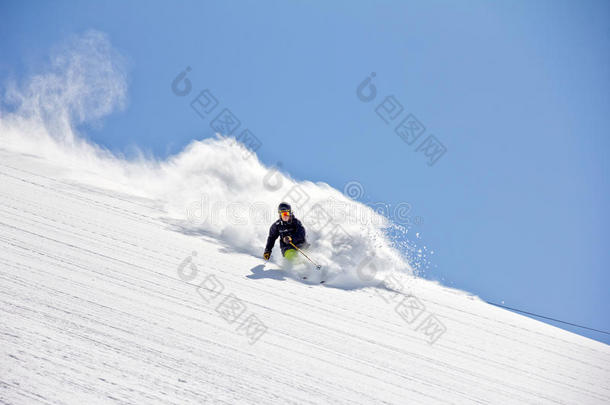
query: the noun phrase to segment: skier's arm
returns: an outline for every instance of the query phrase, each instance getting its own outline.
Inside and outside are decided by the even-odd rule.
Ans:
[[[272,250],[276,240],[278,238],[279,234],[278,230],[275,223],[274,223],[270,228],[266,246],[265,249],[265,253],[271,253]]]
[[[296,229],[293,235],[292,236],[292,242],[296,244],[304,243],[306,240],[306,233],[305,229],[302,224],[299,220],[297,220]]]

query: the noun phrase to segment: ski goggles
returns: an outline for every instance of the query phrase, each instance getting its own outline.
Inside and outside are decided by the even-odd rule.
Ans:
[[[291,214],[291,212],[287,210],[283,210],[279,212],[282,217],[289,217]]]

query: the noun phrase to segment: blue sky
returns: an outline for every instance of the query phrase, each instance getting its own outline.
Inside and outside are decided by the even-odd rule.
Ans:
[[[90,139],[114,151],[129,154],[136,146],[160,158],[180,151],[191,140],[213,136],[213,129],[189,107],[190,97],[180,98],[171,92],[171,82],[186,66],[195,92],[207,88],[263,142],[257,155],[268,166],[281,161],[283,169],[296,178],[325,182],[341,190],[348,181],[359,181],[367,192],[362,201],[409,202],[412,215],[424,219],[407,234],[419,245],[436,251],[424,276],[473,293],[485,299],[606,330],[610,329],[608,209],[608,158],[610,126],[610,3],[603,1],[545,1],[307,2],[303,1],[153,2],[83,2],[3,1],[0,5],[3,22],[0,28],[0,79],[23,79],[42,68],[51,48],[72,35],[94,29],[104,32],[129,62],[129,103],[125,111],[109,116],[102,128],[87,128]],[[407,114],[413,114],[427,130],[414,145],[407,145],[393,130]],[[431,167],[417,145],[430,134],[434,135],[448,151]],[[397,120],[387,125],[374,110],[389,95],[405,108]],[[356,88],[373,71],[377,98],[366,104],[356,97]],[[567,328],[608,343],[608,336]]]

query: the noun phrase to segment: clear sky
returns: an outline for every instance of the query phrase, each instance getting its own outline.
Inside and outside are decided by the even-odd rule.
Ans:
[[[485,299],[606,330],[610,329],[610,279],[608,158],[610,127],[610,2],[606,1],[276,1],[157,2],[151,1],[45,2],[4,1],[0,3],[0,79],[23,79],[46,63],[50,49],[71,35],[94,29],[108,34],[111,43],[129,60],[129,102],[125,111],[110,116],[101,128],[87,128],[90,139],[116,152],[129,153],[137,146],[160,158],[179,152],[190,140],[213,136],[213,129],[188,106],[191,97],[179,98],[170,90],[173,79],[188,66],[194,92],[208,88],[263,143],[257,153],[264,164],[283,163],[281,168],[299,180],[323,181],[342,191],[346,182],[358,181],[366,191],[361,201],[410,204],[412,217],[422,219],[407,235],[415,242],[433,251],[423,276],[474,293]],[[412,145],[406,144],[393,130],[410,113],[427,129]],[[433,166],[418,146],[431,134],[447,149]],[[357,97],[357,86],[374,71],[375,100],[364,102]],[[390,95],[404,108],[385,122],[375,110]],[[608,336],[567,328],[608,343]]]

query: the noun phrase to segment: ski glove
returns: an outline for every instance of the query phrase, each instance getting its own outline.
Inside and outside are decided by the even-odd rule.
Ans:
[[[289,236],[285,236],[283,239],[284,243],[289,244],[292,240],[293,239]]]
[[[265,260],[269,260],[270,256],[270,252],[264,252],[264,255],[263,256]]]

